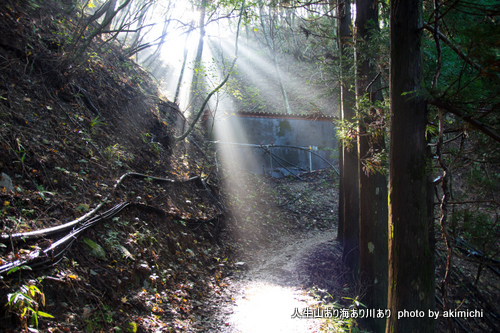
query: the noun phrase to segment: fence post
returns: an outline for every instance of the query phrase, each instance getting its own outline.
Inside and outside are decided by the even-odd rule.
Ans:
[[[312,166],[312,146],[309,146],[309,167],[311,173],[313,171]]]

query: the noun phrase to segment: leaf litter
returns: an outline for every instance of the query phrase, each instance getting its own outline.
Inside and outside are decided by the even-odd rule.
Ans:
[[[232,292],[236,279],[259,266],[262,251],[276,246],[284,239],[308,239],[307,232],[322,229],[327,236],[333,229],[336,204],[334,187],[324,186],[281,208],[276,206],[294,198],[304,185],[292,180],[271,180],[248,174],[242,175],[256,181],[238,193],[223,193],[224,175],[214,175],[209,184],[228,202],[240,207],[239,211],[224,217],[199,183],[162,183],[153,181],[154,176],[181,181],[202,174],[211,174],[212,167],[205,161],[205,155],[187,142],[171,145],[171,138],[181,118],[176,105],[161,98],[151,77],[139,67],[120,58],[120,49],[115,46],[97,62],[88,62],[79,67],[68,67],[61,49],[51,51],[40,40],[53,37],[52,31],[57,28],[51,18],[61,9],[56,3],[33,10],[28,3],[21,4],[8,0],[0,4],[0,29],[10,37],[1,39],[0,54],[5,61],[0,72],[0,87],[3,97],[0,103],[0,171],[12,179],[13,190],[0,190],[0,222],[4,233],[13,234],[57,226],[81,217],[103,202],[104,210],[120,202],[131,202],[136,204],[84,231],[81,239],[77,239],[58,262],[38,270],[20,269],[0,280],[0,295],[3,299],[23,285],[34,284],[45,294],[46,303],[42,311],[55,317],[40,319],[39,332],[211,332],[217,332],[226,326],[226,321],[217,315],[226,303],[233,303],[240,294]],[[3,243],[0,249],[0,265],[27,257],[33,252],[47,248],[55,241],[52,237],[46,237],[27,242]],[[7,332],[23,331],[14,315],[1,306],[0,330]],[[31,60],[18,45],[28,45],[44,56],[40,67],[34,66],[31,71],[24,71]],[[129,171],[148,175],[152,178],[129,178],[113,190],[117,180]],[[262,184],[270,180],[276,190],[268,197]],[[91,100],[99,115],[85,104],[84,98]],[[54,69],[52,77],[44,74],[46,65]],[[193,137],[202,146],[202,132]],[[28,31],[39,31],[41,39],[30,35]],[[253,196],[242,201],[243,195]]]

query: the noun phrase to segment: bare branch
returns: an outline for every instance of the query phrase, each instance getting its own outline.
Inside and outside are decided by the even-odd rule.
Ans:
[[[442,33],[443,32],[438,31],[437,33],[440,39],[446,44],[461,58],[467,63],[477,70],[479,71],[483,71],[483,68],[477,63],[471,59],[457,46]],[[435,29],[433,26],[424,22],[424,24],[423,28],[431,32],[432,33],[434,33]]]
[[[428,101],[429,104],[445,110],[459,117],[477,129],[490,137],[496,141],[500,143],[500,135],[493,129],[489,126],[482,123],[476,119],[471,116],[464,113],[460,109],[445,102],[438,100]]]
[[[155,24],[157,23],[153,23],[151,24],[145,25],[133,30],[129,30],[125,29],[121,30],[122,29],[115,30],[111,30],[103,31],[100,33],[116,33],[127,32],[131,32],[135,33],[138,32],[144,28],[151,26],[157,25]]]
[[[453,205],[459,205],[470,204],[485,203],[489,203],[494,204],[498,206],[500,206],[500,202],[499,202],[495,200],[472,200],[470,201],[454,201],[448,202],[448,204]]]

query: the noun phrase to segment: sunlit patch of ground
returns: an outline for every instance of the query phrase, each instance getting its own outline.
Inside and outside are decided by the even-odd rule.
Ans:
[[[321,324],[320,319],[307,319],[293,318],[293,314],[301,313],[306,308],[316,306],[318,301],[308,292],[309,282],[308,273],[302,268],[302,264],[318,245],[333,241],[337,203],[337,178],[331,169],[305,176],[309,180],[303,182],[291,179],[278,180],[250,173],[244,170],[251,161],[243,154],[221,154],[218,161],[222,178],[223,192],[232,216],[228,223],[229,233],[235,241],[235,245],[240,260],[246,262],[250,270],[241,279],[237,278],[231,288],[230,301],[219,308],[224,324],[219,329],[226,333],[243,332],[319,332]],[[218,127],[215,131],[236,135],[241,133]],[[241,142],[247,141],[234,139],[226,141]]]
[[[247,333],[256,332],[319,332],[319,325],[318,321],[306,319],[292,318],[296,310],[301,312],[303,308],[310,306],[316,301],[305,291],[299,288],[293,287],[285,287],[261,281],[247,283],[242,296],[236,301],[235,312],[229,317],[228,324],[233,327],[232,332],[243,332]]]
[[[331,242],[336,234],[332,231],[315,232],[283,237],[277,244],[256,254],[244,279],[238,282],[233,286],[234,294],[234,301],[233,305],[223,310],[227,316],[225,320],[225,332],[320,332],[321,319],[299,318],[305,308],[314,308],[319,301],[310,294],[307,287],[310,282],[309,273],[303,269],[303,262],[319,245]]]

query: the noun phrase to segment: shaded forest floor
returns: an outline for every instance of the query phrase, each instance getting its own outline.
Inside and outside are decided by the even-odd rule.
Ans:
[[[2,275],[0,282],[0,298],[5,306],[0,307],[0,329],[6,333],[34,329],[35,317],[40,331],[58,332],[79,331],[96,332],[217,331],[221,324],[214,315],[219,309],[219,300],[227,285],[226,278],[242,268],[235,264],[285,234],[331,226],[335,215],[321,207],[313,207],[317,212],[297,210],[277,218],[270,209],[250,209],[245,219],[222,215],[221,200],[230,206],[232,194],[223,192],[224,179],[213,172],[210,150],[205,150],[202,130],[193,134],[188,141],[174,144],[172,137],[184,121],[176,105],[160,97],[154,80],[138,66],[123,58],[118,47],[111,44],[108,52],[95,55],[78,65],[67,63],[65,34],[57,34],[71,25],[55,1],[40,8],[31,3],[20,6],[14,0],[0,3],[0,29],[5,32],[0,37],[0,172],[5,186],[0,193],[0,219],[3,241],[0,245],[0,266],[9,268],[12,261],[26,262],[19,268]],[[27,240],[22,237],[11,240],[11,235],[54,227],[73,221],[92,213],[97,222],[71,241],[71,246],[46,252],[56,240],[69,234],[72,229]],[[121,204],[129,205],[114,215],[99,215]],[[262,188],[249,187],[256,195]],[[50,314],[54,319],[45,318],[43,313]],[[243,254],[242,243],[249,251]],[[92,44],[89,51],[97,51]]]
[[[25,267],[0,278],[0,302],[6,305],[10,294],[11,306],[0,306],[0,330],[11,333],[26,330],[35,316],[25,307],[27,296],[33,298],[38,309],[55,317],[49,320],[38,315],[40,332],[219,332],[224,328],[237,330],[237,320],[229,316],[244,298],[243,282],[264,277],[267,283],[293,285],[303,291],[291,296],[309,300],[300,307],[336,304],[342,307],[352,306],[358,287],[349,285],[341,267],[339,246],[332,242],[337,216],[337,177],[331,169],[303,176],[307,182],[290,179],[273,180],[240,171],[215,173],[210,149],[206,148],[201,129],[186,141],[175,144],[171,138],[184,121],[176,105],[162,98],[153,79],[139,67],[121,56],[119,47],[111,45],[109,51],[76,65],[67,63],[65,36],[53,33],[61,30],[63,16],[56,2],[46,2],[42,8],[7,0],[0,4],[0,168],[6,188],[0,190],[0,227],[4,236],[0,246],[0,266],[19,260],[25,260],[45,249],[72,230],[28,240],[19,238],[15,241],[8,236],[61,225],[93,212],[98,207],[96,224],[79,235],[59,258],[51,258],[54,252],[45,253],[42,266],[32,270]],[[451,302],[490,309],[495,313],[500,292],[498,277],[486,270],[477,290],[470,287],[476,266],[463,260],[458,262],[465,275],[459,275],[454,283]],[[495,331],[496,319],[489,316],[490,323],[469,321],[468,330]],[[357,324],[346,320],[339,322],[324,321],[320,324],[328,330]],[[125,202],[128,206],[112,216],[100,216],[103,212]],[[35,285],[42,293],[34,296],[25,290]],[[447,331],[447,325],[440,322],[440,330]]]
[[[236,212],[241,211],[240,216],[247,217],[247,210],[250,205],[255,208],[249,214],[253,221],[258,221],[258,215],[271,210],[273,219],[283,219],[291,224],[283,228],[275,227],[277,235],[266,242],[261,241],[265,246],[251,246],[256,244],[252,237],[259,228],[252,229],[247,237],[240,240],[244,252],[238,255],[245,262],[246,268],[228,278],[228,287],[219,314],[225,324],[223,332],[321,332],[368,331],[360,319],[334,317],[327,319],[325,309],[364,309],[363,305],[358,305],[354,299],[361,299],[368,285],[352,284],[350,275],[342,266],[342,247],[336,240],[336,221],[323,219],[330,214],[336,217],[338,202],[337,180],[333,172],[323,171],[318,173],[302,175],[306,182],[293,179],[277,179],[262,178],[263,182],[255,181],[254,176],[236,172],[241,184],[253,184],[249,192],[247,186],[241,185],[247,192]],[[447,309],[442,304],[441,282],[445,273],[445,245],[440,233],[436,230],[436,310],[441,315],[436,320],[436,332],[497,332],[500,322],[498,308],[500,279],[495,267],[484,265],[480,280],[476,282],[478,265],[472,253],[455,257],[448,286]],[[459,318],[445,318],[444,313],[450,310],[480,312],[480,318],[464,315]],[[311,317],[291,318],[296,308],[302,315],[304,310],[311,309],[313,313]],[[314,310],[318,312],[318,318],[314,318]],[[245,192],[241,189],[235,193]]]
[[[213,177],[204,185],[197,176],[209,174],[210,166],[204,158],[204,153],[191,143],[172,144],[172,135],[182,119],[176,105],[160,98],[154,80],[138,66],[121,56],[120,49],[112,44],[109,52],[99,53],[79,64],[69,64],[65,52],[70,22],[56,2],[46,2],[43,7],[35,7],[36,3],[24,3],[21,7],[15,0],[0,3],[0,29],[5,32],[0,37],[0,171],[6,187],[0,191],[0,224],[4,240],[0,247],[0,265],[4,266],[16,260],[29,260],[72,230],[28,240],[9,241],[9,235],[57,226],[94,212],[99,222],[83,232],[59,258],[51,258],[54,252],[42,254],[43,265],[35,270],[23,269],[2,276],[0,283],[0,330],[5,332],[22,331],[37,317],[40,331],[60,332],[105,331],[126,332],[203,330],[213,311],[203,302],[224,287],[223,278],[234,266],[219,266],[219,261],[229,258],[232,251],[222,240],[224,221],[212,193],[217,192],[217,179]],[[113,208],[116,204],[129,204],[118,214],[103,218],[100,214]],[[33,315],[26,305],[52,315],[54,320]],[[27,292],[37,287],[42,294]],[[191,139],[203,143],[195,133]],[[128,172],[140,173],[147,176],[136,176]],[[88,51],[97,51],[93,44]]]

